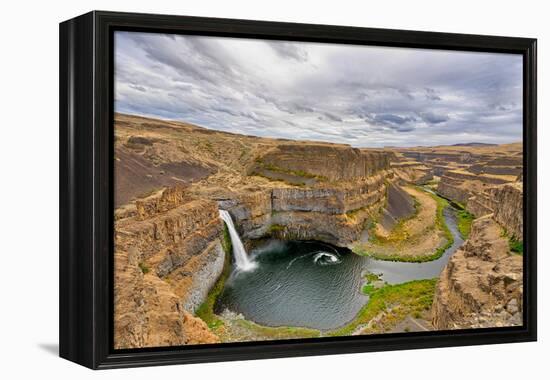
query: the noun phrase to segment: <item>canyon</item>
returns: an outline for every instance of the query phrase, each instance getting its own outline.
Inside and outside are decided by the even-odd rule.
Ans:
[[[435,148],[417,148],[399,151],[404,160],[414,160],[421,165],[431,167],[436,180],[432,184],[435,191],[442,196],[456,203],[474,217],[469,238],[452,256],[441,274],[435,290],[431,321],[435,329],[451,329],[514,326],[522,325],[523,279],[523,258],[517,253],[522,253],[523,225],[523,188],[522,171],[523,165],[522,144],[516,143],[496,146],[479,145],[475,146],[451,146]]]
[[[235,239],[228,230],[228,216],[247,251],[267,241],[314,241],[349,250],[366,257],[384,260],[423,262],[439,258],[453,243],[442,217],[446,202],[438,194],[474,218],[468,238],[448,260],[433,291],[433,305],[423,319],[436,329],[502,326],[521,324],[522,286],[522,258],[510,250],[510,241],[522,241],[523,225],[522,149],[520,144],[489,146],[468,146],[371,149],[314,141],[299,141],[241,135],[204,128],[186,123],[115,114],[115,162],[114,311],[115,349],[211,343],[251,339],[255,340],[320,336],[317,330],[262,326],[233,313],[214,313],[213,291],[222,289],[235,256]],[[220,210],[227,213],[225,224],[220,217]]]

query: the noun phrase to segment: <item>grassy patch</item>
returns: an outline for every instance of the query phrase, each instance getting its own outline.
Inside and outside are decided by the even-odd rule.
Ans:
[[[372,273],[373,272],[368,272],[365,276],[366,281],[370,283],[377,281],[379,281],[381,276],[380,274]]]
[[[429,260],[424,261],[429,261],[437,259],[441,257],[447,249],[451,247],[454,242],[454,238],[444,219],[444,209],[449,206],[449,203],[444,199],[434,194],[429,193],[431,197],[437,202],[436,221],[436,227],[443,232],[447,242],[436,250]]]
[[[513,238],[509,238],[509,246],[511,251],[517,254],[522,255],[523,255],[523,241],[519,240],[515,239],[517,238],[511,237]]]
[[[366,283],[368,284],[364,284],[362,288],[362,292],[366,295],[371,295],[376,289],[375,285],[374,285],[370,283]]]
[[[459,210],[457,213],[457,223],[458,229],[463,239],[467,239],[470,233],[471,229],[471,225],[473,221],[476,218],[471,213],[465,210]]]
[[[284,231],[286,226],[277,224],[273,224],[268,228],[267,233],[271,235],[272,234],[276,234]]]
[[[214,312],[214,306],[217,299],[223,290],[226,281],[229,276],[231,267],[230,265],[231,259],[232,245],[231,240],[227,226],[224,224],[224,229],[223,233],[222,246],[225,252],[225,259],[222,273],[209,293],[206,300],[197,308],[195,315],[204,321],[208,325],[210,329],[214,331],[224,324],[220,318],[218,318]]]
[[[143,274],[146,274],[150,272],[150,268],[143,262],[140,262],[138,265],[141,270]]]
[[[359,327],[367,324],[375,317],[384,312],[389,313],[368,329],[372,332],[381,332],[389,330],[402,320],[408,315],[419,316],[430,310],[432,304],[435,287],[438,279],[428,279],[426,280],[419,280],[393,285],[387,285],[377,290],[367,290],[370,297],[369,303],[362,308],[355,319],[347,325],[339,329],[332,331],[327,335],[334,336],[349,336]]]
[[[370,252],[365,250],[360,247],[353,247],[352,251],[357,254],[371,257],[378,260],[401,262],[421,263],[435,260],[441,257],[445,251],[452,245],[448,243],[443,246],[438,248],[434,253],[429,255],[413,256],[405,256],[398,254],[381,254]]]
[[[511,252],[516,254],[523,255],[523,241],[518,239],[514,236],[512,236],[505,230],[507,229],[502,228],[501,231],[501,237],[508,239],[508,242],[509,248]]]
[[[352,248],[352,251],[359,255],[368,256],[381,260],[389,261],[412,262],[418,263],[432,261],[441,257],[447,249],[451,247],[454,242],[454,238],[445,221],[444,216],[444,209],[450,205],[446,200],[432,193],[428,193],[437,203],[435,223],[435,227],[443,232],[446,240],[446,243],[437,248],[432,254],[415,256],[395,254],[381,254],[364,249],[360,244]],[[404,229],[402,223],[405,221],[399,221],[392,231],[391,236],[384,238],[378,236],[374,233],[374,229],[369,229],[370,242],[381,245],[390,242],[399,242],[404,241],[409,237],[407,231],[399,231]],[[413,217],[417,215],[419,206],[415,201],[415,213]]]
[[[241,319],[234,322],[253,333],[261,336],[270,340],[279,339],[313,338],[320,336],[320,330],[298,327],[285,326],[277,327],[263,326],[247,320]]]
[[[367,272],[364,276],[365,282],[362,287],[362,292],[367,295],[369,295],[380,288],[385,285],[381,278],[382,275],[371,272]]]

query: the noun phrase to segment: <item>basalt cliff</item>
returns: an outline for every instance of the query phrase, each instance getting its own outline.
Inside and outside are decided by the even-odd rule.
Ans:
[[[432,324],[437,329],[451,329],[513,326],[522,325],[522,303],[523,299],[522,264],[522,257],[510,253],[507,239],[501,237],[501,227],[489,216],[484,216],[474,221],[470,237],[460,249],[453,254],[443,271],[436,287],[432,312]]]

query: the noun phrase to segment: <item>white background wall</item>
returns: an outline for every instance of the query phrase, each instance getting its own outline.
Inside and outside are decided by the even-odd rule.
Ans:
[[[533,343],[362,354],[164,367],[93,372],[56,357],[58,328],[58,22],[95,9],[346,25],[432,31],[536,37],[539,41],[539,215],[550,215],[549,202],[543,197],[548,190],[550,163],[550,137],[546,128],[549,80],[547,71],[550,31],[545,1],[472,1],[410,0],[348,1],[344,0],[328,1],[268,0],[247,2],[243,0],[147,1],[134,0],[114,1],[19,1],[3,1],[0,26],[2,112],[0,120],[0,212],[2,244],[0,250],[0,375],[3,379],[26,378],[149,378],[165,379],[174,378],[201,379],[219,378],[262,379],[280,378],[337,379],[347,378],[380,379],[390,378],[457,379],[512,379],[536,374],[548,369],[549,337],[547,319],[550,268],[547,261],[549,223],[539,216],[539,343]]]

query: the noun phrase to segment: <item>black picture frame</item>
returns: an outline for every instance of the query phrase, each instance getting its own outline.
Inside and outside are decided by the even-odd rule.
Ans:
[[[537,257],[537,183],[536,178],[537,120],[536,39],[394,30],[227,19],[94,11],[60,23],[60,237],[60,356],[90,368],[97,369],[284,357],[469,345],[535,341],[537,336]],[[524,323],[522,327],[513,327],[314,339],[306,339],[127,350],[113,350],[113,105],[113,34],[115,30],[147,31],[188,34],[384,46],[512,53],[523,54],[524,229]]]

